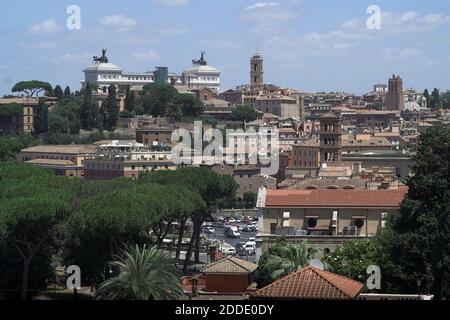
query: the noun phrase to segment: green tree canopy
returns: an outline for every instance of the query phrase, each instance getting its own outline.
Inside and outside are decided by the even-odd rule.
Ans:
[[[88,281],[96,281],[103,270],[105,262],[111,260],[113,255],[117,253],[122,243],[141,244],[150,241],[149,234],[151,230],[157,239],[153,239],[157,244],[162,242],[170,227],[171,223],[181,218],[191,216],[195,210],[201,210],[204,206],[204,202],[198,194],[178,186],[151,184],[127,180],[118,179],[99,183],[90,183],[84,187],[82,195],[95,193],[91,197],[84,198],[80,195],[81,200],[76,211],[69,219],[67,225],[68,237],[66,245],[66,257],[69,262],[76,262],[82,266]],[[93,261],[92,256],[95,252],[97,259]]]
[[[80,120],[81,128],[85,130],[91,130],[95,128],[98,128],[99,124],[99,112],[97,104],[93,99],[92,96],[93,84],[92,86],[88,81],[84,89],[84,93],[83,102],[80,109]]]
[[[393,292],[412,293],[431,293],[438,299],[450,297],[450,191],[450,130],[443,126],[434,126],[421,135],[417,154],[413,157],[415,164],[412,168],[413,175],[407,180],[408,192],[401,206],[399,214],[391,217],[385,232],[379,238],[381,249],[380,265],[382,272],[382,287]]]
[[[33,81],[22,81],[15,84],[12,89],[12,92],[24,92],[28,95],[27,96],[31,97],[35,95],[38,96],[39,93],[43,91],[52,92],[53,90],[52,86],[49,83],[41,81],[35,80],[31,80]]]
[[[161,250],[156,247],[149,248],[144,245],[141,249],[137,245],[133,247],[128,246],[122,251],[120,256],[117,256],[117,260],[111,263],[112,267],[117,270],[117,276],[107,280],[100,285],[97,294],[97,298],[107,300],[164,300],[175,299],[183,294],[180,278],[177,271],[166,252]]]
[[[249,122],[253,121],[257,119],[257,114],[255,110],[250,106],[244,105],[240,106],[237,106],[232,112],[232,120],[236,121]]]
[[[63,99],[64,95],[64,93],[61,87],[62,86],[57,85],[57,87],[56,85],[53,91],[55,97],[57,97],[58,101],[61,101]]]
[[[119,106],[116,89],[115,85],[110,85],[108,89],[108,96],[106,100],[102,103],[103,117],[103,128],[109,131],[114,131],[115,127],[116,127],[119,116]]]
[[[19,136],[0,136],[0,161],[14,160],[19,152],[23,149],[29,147],[34,146],[39,144],[38,140],[34,139],[32,135],[28,133],[26,133]],[[2,177],[0,174],[0,181]]]
[[[243,196],[243,200],[245,208],[248,209],[255,208],[256,206],[257,196],[258,195],[252,192],[245,192]]]
[[[263,287],[280,278],[309,265],[310,260],[314,258],[316,251],[312,249],[309,249],[306,241],[294,244],[288,242],[283,238],[279,238],[277,243],[268,249],[260,258],[258,262],[258,268],[255,277],[255,281],[259,288]]]
[[[69,86],[66,86],[64,92],[64,96],[69,96],[71,95],[71,91]]]
[[[50,263],[49,259],[35,259],[43,254],[48,257],[52,246],[55,240],[57,226],[65,219],[70,209],[71,200],[74,194],[71,189],[67,178],[55,176],[48,171],[27,165],[10,163],[0,164],[0,200],[2,204],[0,208],[0,247],[11,246],[15,250],[7,252],[13,256],[7,257],[0,255],[0,262],[7,264],[0,267],[4,270],[8,270],[10,276],[14,279],[14,272],[20,270],[21,274],[21,299],[27,298],[28,286],[30,271],[37,263],[41,263],[48,268]],[[11,266],[11,261],[17,261],[18,257],[22,263],[14,270]]]
[[[378,248],[374,240],[351,240],[345,242],[343,245],[339,246],[332,252],[324,256],[323,262],[328,266],[329,271],[354,280],[364,283],[368,276],[366,275],[367,268],[371,265],[378,265],[377,259],[378,255]]]

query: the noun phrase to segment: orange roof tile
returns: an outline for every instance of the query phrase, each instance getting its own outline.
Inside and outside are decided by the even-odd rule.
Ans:
[[[265,207],[359,207],[398,207],[407,192],[407,187],[399,187],[398,189],[376,190],[351,190],[343,189],[331,190],[327,189],[305,190],[267,190],[265,202]]]
[[[251,262],[247,261],[231,256],[227,256],[227,257],[212,263],[202,268],[202,272],[205,274],[247,274],[251,273],[256,270],[258,266]]]
[[[357,297],[363,287],[362,283],[325,271],[312,267],[306,267],[282,278],[272,283],[265,287],[258,290],[252,294],[252,298],[304,299],[317,299],[336,300],[353,299]]]

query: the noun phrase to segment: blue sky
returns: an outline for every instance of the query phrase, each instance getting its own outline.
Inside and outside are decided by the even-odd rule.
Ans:
[[[272,0],[107,0],[86,1],[82,0],[42,0],[31,3],[24,0],[0,0],[0,94],[8,94],[15,81],[37,79],[79,90],[83,76],[82,69],[89,64],[93,55],[99,55],[102,47],[109,49],[108,56],[111,62],[123,67],[127,71],[151,71],[156,66],[168,66],[170,71],[178,73],[190,66],[191,59],[198,58],[200,50],[207,50],[206,57],[208,63],[222,70],[222,89],[227,89],[249,81],[249,58],[256,51],[257,42],[265,61],[265,82],[307,91],[345,91],[359,94],[371,90],[373,83],[385,83],[392,73],[401,75],[405,86],[421,90],[434,87],[450,89],[450,55],[449,0]],[[66,27],[67,7],[73,4],[81,8],[81,30],[70,30]],[[369,5],[377,5],[381,10],[381,30],[369,30],[365,22],[370,15],[366,11]]]

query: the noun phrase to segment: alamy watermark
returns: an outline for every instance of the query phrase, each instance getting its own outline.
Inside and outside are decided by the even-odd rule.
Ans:
[[[375,5],[371,5],[367,8],[366,12],[367,14],[371,14],[366,21],[366,25],[369,30],[380,30],[381,28],[381,9],[379,6]]]
[[[268,175],[274,175],[278,173],[279,167],[279,130],[275,127],[262,127],[257,131],[251,128],[245,131],[241,129],[225,129],[225,141],[223,132],[215,128],[210,128],[203,132],[203,125],[201,121],[195,121],[193,131],[181,128],[174,130],[172,134],[172,145],[176,144],[172,150],[172,161],[178,165],[199,165],[203,164],[208,165],[226,164],[235,165],[258,165],[261,169],[261,174]]]
[[[77,5],[71,5],[67,7],[66,12],[69,16],[66,21],[66,27],[70,30],[80,30],[81,28],[81,10],[79,6]]]

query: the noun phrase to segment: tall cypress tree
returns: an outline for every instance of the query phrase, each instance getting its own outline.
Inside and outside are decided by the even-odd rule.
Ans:
[[[48,131],[48,109],[47,105],[43,104],[39,104],[36,109],[36,116],[34,120],[35,121],[34,128],[36,133],[44,133]]]
[[[64,91],[64,95],[66,96],[70,96],[71,95],[71,91],[69,86],[66,86],[66,87]]]
[[[431,94],[430,101],[431,109],[439,108],[440,106],[440,97],[439,90],[436,88],[435,87]]]
[[[58,98],[58,101],[62,101],[64,94],[61,87],[58,84],[54,89],[54,96]]]
[[[84,90],[84,99],[80,109],[80,116],[81,128],[85,130],[90,130],[95,127],[96,127],[96,112],[93,107],[97,108],[93,102],[92,99],[92,93],[91,86],[89,82],[87,82],[85,87]]]
[[[113,131],[117,123],[119,115],[119,105],[117,97],[116,87],[114,85],[110,85],[108,89],[108,98],[104,102],[105,106],[104,111],[104,118],[103,125],[104,129],[108,130],[109,131]]]
[[[126,96],[125,103],[125,107],[124,105],[125,110],[129,112],[133,112],[134,111],[134,107],[135,99],[134,92],[131,91],[131,89],[130,85],[127,85]]]

